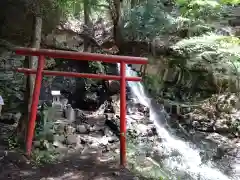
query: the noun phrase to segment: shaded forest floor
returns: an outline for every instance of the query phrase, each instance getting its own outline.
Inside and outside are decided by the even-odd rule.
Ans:
[[[21,153],[14,150],[9,150],[7,143],[6,145],[6,136],[3,135],[9,134],[14,128],[10,126],[2,123],[0,125],[0,165],[0,179],[23,180],[97,180],[129,180],[146,179],[144,178],[138,177],[127,169],[119,168],[119,155],[114,158],[104,158],[104,154],[99,154],[97,149],[88,149],[83,152],[82,150],[77,152],[70,153],[64,157],[60,160],[53,164],[44,164],[40,166],[37,166],[32,163],[23,155]],[[98,159],[108,159],[106,160],[100,160]],[[4,144],[3,139],[5,139],[5,143]]]
[[[48,164],[38,167],[32,165],[28,163],[23,156],[16,152],[12,152],[5,156],[6,149],[1,149],[0,172],[0,179],[25,180],[96,180],[94,179],[103,180],[129,180],[140,179],[136,177],[131,172],[126,169],[119,169],[119,161],[115,161],[104,163],[102,162],[100,163],[96,161],[97,155],[90,154],[85,158],[81,157],[80,153],[75,153],[62,161],[55,164]]]

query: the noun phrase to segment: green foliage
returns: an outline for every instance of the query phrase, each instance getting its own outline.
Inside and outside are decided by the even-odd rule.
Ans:
[[[175,5],[174,3],[170,6],[166,6],[166,2],[163,0],[157,1],[152,0],[148,1],[141,1],[135,6],[131,10],[127,5],[127,8],[123,10],[123,18],[122,16],[123,24],[123,29],[124,37],[129,39],[140,40],[151,40],[157,36],[164,35],[176,34],[184,29],[188,31],[187,37],[196,36],[202,35],[202,34],[213,31],[216,28],[214,22],[222,20],[226,15],[227,4],[231,3],[231,5],[239,3],[239,0],[232,1],[224,0],[220,1],[212,0],[175,0]]]
[[[37,165],[40,165],[48,163],[53,163],[57,160],[58,154],[53,147],[51,143],[53,142],[53,133],[54,135],[53,124],[54,108],[50,107],[46,106],[48,105],[43,104],[38,115],[39,115],[37,121],[35,128],[35,134],[34,143],[36,147],[35,148],[32,153],[32,158],[33,162]]]
[[[139,141],[141,141],[140,139],[136,138],[129,134],[127,135],[128,139],[127,143],[127,149],[128,163],[130,170],[136,173],[137,174],[139,174],[145,178],[149,180],[169,179],[168,175],[164,172],[158,164],[157,162],[152,162],[150,166],[152,165],[152,167],[148,167],[146,170],[145,162],[148,158],[145,157],[145,153],[142,152],[144,152],[139,145]],[[149,141],[149,143],[153,143],[154,142]],[[152,147],[151,145],[147,147]]]
[[[39,112],[35,128],[35,139],[38,140],[44,139],[48,140],[52,140],[53,132],[53,120],[54,112],[55,112],[53,107],[47,107],[44,103],[41,108],[40,113]]]
[[[124,37],[129,39],[140,40],[152,40],[157,36],[166,35],[164,36],[173,35],[178,35],[178,32],[185,30],[189,31],[188,32],[187,36],[193,36],[200,35],[203,33],[210,32],[214,29],[214,25],[210,24],[213,20],[219,19],[221,14],[223,11],[222,6],[207,1],[203,4],[202,1],[194,0],[190,2],[181,0],[177,1],[177,3],[170,8],[164,5],[165,1],[162,0],[158,1],[145,1],[136,6],[130,10],[128,9],[124,10],[123,21],[123,29]]]
[[[148,89],[149,90],[151,90],[151,95],[153,95],[154,96],[159,94],[162,89],[163,85],[162,79],[160,75],[146,75],[143,80],[144,83]]]
[[[106,10],[107,4],[105,0],[56,0],[56,4],[63,9],[69,14],[74,16],[78,18],[83,17],[84,3],[87,3],[87,5],[89,8],[89,14],[95,15],[101,12],[102,11]]]
[[[238,74],[240,69],[239,70],[240,64],[240,48],[239,44],[240,40],[237,38],[230,36],[224,36],[218,35],[211,33],[197,37],[193,37],[189,39],[185,39],[180,41],[173,46],[173,49],[188,58],[187,64],[188,68],[205,66],[207,69],[223,73],[232,74]]]
[[[222,16],[221,15],[222,6],[221,5],[218,1],[212,0],[176,0],[176,4],[180,7],[180,11],[183,16],[189,18],[193,18],[196,20],[202,19],[203,20],[207,21],[215,19],[217,19]]]
[[[98,73],[104,73],[105,71],[105,67],[101,62],[97,61],[91,61],[90,63],[89,61],[89,66],[92,70],[93,72]]]
[[[226,17],[227,8],[226,4],[230,3],[234,4],[235,2],[208,0],[175,0],[175,4],[171,5],[171,7],[167,6],[165,1],[162,0],[158,1],[141,1],[131,9],[124,9],[123,26],[123,31],[124,37],[131,40],[150,41],[156,37],[160,37],[164,45],[164,37],[179,37],[175,39],[183,39],[172,46],[174,57],[169,58],[169,65],[177,66],[184,72],[188,72],[183,76],[191,76],[190,69],[207,73],[211,77],[216,77],[220,79],[228,84],[227,86],[236,86],[236,83],[240,81],[238,77],[240,65],[239,60],[239,39],[233,36],[225,36],[213,33],[218,31],[219,27],[218,22],[222,20]],[[150,89],[151,89],[153,94],[157,94],[161,89],[161,78],[157,76],[147,76],[144,80],[145,85]],[[189,80],[190,88],[193,81]]]
[[[11,68],[18,67],[22,64],[24,58],[20,57],[16,57],[16,56],[11,53],[13,52],[8,51],[7,52],[5,48],[4,49],[0,49],[1,56],[0,61],[0,95],[4,98],[5,108],[18,108],[16,107],[20,104],[15,102],[19,102],[24,99],[23,98],[23,94],[22,92],[24,88],[23,86],[24,82],[24,74],[16,73],[15,71],[11,71],[10,72]]]
[[[10,150],[17,149],[20,147],[20,143],[18,137],[14,136],[11,137],[7,139],[8,147]]]
[[[180,65],[180,68],[209,74],[210,79],[208,80],[209,84],[213,84],[213,86],[217,86],[219,92],[225,91],[229,91],[234,92],[238,90],[240,82],[239,76],[240,70],[240,47],[239,43],[240,41],[238,38],[231,36],[225,36],[219,35],[212,33],[208,33],[201,36],[192,37],[188,39],[184,39],[172,46],[173,50],[177,52],[182,58],[175,59],[170,62]]]
[[[234,5],[239,5],[240,4],[240,0],[221,0],[219,1],[223,4]]]
[[[145,40],[152,39],[158,35],[164,32],[174,23],[174,19],[167,11],[162,2],[163,1],[156,1],[150,0],[152,1],[145,1],[141,3],[132,9],[130,10],[126,9],[124,12],[123,19],[124,33],[125,31],[124,37],[131,39],[140,40]]]
[[[34,149],[32,153],[32,157],[33,163],[35,163],[37,165],[42,165],[48,163],[46,164],[54,163],[56,162],[58,153],[57,153],[53,150],[46,150]]]
[[[237,134],[235,135],[239,136],[240,130],[240,122],[238,119],[236,120],[233,122],[232,121],[231,127],[232,133]]]

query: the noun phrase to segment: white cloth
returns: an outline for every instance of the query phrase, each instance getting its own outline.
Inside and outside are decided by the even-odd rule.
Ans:
[[[4,105],[4,101],[1,95],[0,96],[0,105]]]

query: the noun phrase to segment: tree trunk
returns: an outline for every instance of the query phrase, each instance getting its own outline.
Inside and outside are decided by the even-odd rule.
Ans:
[[[42,17],[40,16],[35,16],[33,24],[33,28],[34,30],[32,40],[32,45],[31,43],[32,48],[40,49],[41,40],[42,26]],[[29,60],[29,66],[30,68],[34,68],[36,69],[38,65],[38,57],[32,56],[31,56]],[[30,89],[31,95],[29,100],[31,100],[33,92],[35,83],[35,75],[31,75],[30,78]],[[31,101],[30,101],[29,105],[31,105]]]
[[[108,0],[109,6],[109,10],[110,14],[113,24],[113,37],[115,44],[118,48],[120,52],[119,52],[121,55],[121,45],[123,40],[120,27],[121,21],[120,22],[121,18],[121,1],[123,0]]]
[[[90,18],[89,13],[90,11],[89,2],[88,0],[84,0],[83,4],[84,2],[84,24],[85,24],[88,29],[90,25]],[[84,41],[84,52],[87,52],[88,51],[88,47],[90,42],[89,43],[89,38],[85,38]],[[84,31],[87,32],[88,32],[88,30]],[[86,35],[85,37],[87,37]]]
[[[120,26],[121,14],[121,1],[119,0],[114,0],[114,4],[115,16],[113,19],[113,26],[114,24],[113,30],[113,34],[114,40],[116,44],[120,51],[121,45],[121,41],[123,40],[122,38]]]
[[[17,129],[17,134],[24,140],[25,140],[27,133],[27,128],[29,117],[32,99],[33,92],[34,88],[35,80],[35,75],[28,75],[26,79],[26,87],[24,95],[24,103],[22,111],[22,115],[19,121],[19,123]],[[33,19],[33,32],[31,40],[31,47],[34,48],[39,49],[40,47],[41,40],[42,22],[42,17],[38,15],[35,15]],[[29,57],[27,55],[24,61],[24,67],[27,68],[32,68],[36,69],[38,65],[38,57],[33,56]]]

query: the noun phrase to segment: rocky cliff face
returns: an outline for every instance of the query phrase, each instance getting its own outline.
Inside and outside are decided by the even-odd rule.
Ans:
[[[29,23],[25,26],[24,22],[32,22],[27,13],[24,14],[24,10],[23,4],[15,3],[13,7],[8,6],[9,3],[5,3],[8,5],[4,6],[7,10],[3,11],[4,15],[0,16],[0,20],[2,16],[3,23],[1,27],[2,31],[0,33],[0,67],[1,71],[0,74],[1,78],[0,93],[4,97],[6,104],[5,109],[16,108],[17,105],[10,104],[10,102],[15,102],[16,98],[20,104],[23,98],[24,86],[24,78],[23,74],[17,73],[14,72],[14,68],[23,67],[23,63],[24,57],[15,55],[11,48],[18,46],[26,46],[30,41],[29,37],[31,36],[32,31]],[[77,19],[70,18],[58,26],[57,25],[57,21],[52,22],[46,21],[43,28],[43,33],[41,47],[43,48],[58,49],[72,51],[83,51],[83,42],[84,38],[92,38],[88,49],[92,52],[102,52],[113,53],[102,47],[105,38],[109,38],[105,28],[101,26],[102,21],[98,21],[90,27],[92,34],[88,34],[84,31],[83,24]],[[100,94],[103,95],[100,86],[104,82],[95,80],[89,80],[81,78],[51,77],[44,78],[40,100],[48,100],[52,98],[50,94],[50,90],[60,90],[68,93],[69,100],[74,107],[85,108],[82,106],[87,106],[86,101],[91,101],[97,109],[106,98],[100,100]],[[84,61],[78,61],[59,59],[54,59],[48,58],[44,69],[63,71],[67,71],[85,73],[99,73],[97,72],[112,74],[116,74],[117,70],[116,65],[108,64],[95,63]],[[13,18],[13,14],[18,17],[15,24],[15,19]],[[17,32],[23,32],[23,34],[12,34]],[[95,100],[91,98],[95,96]],[[18,10],[15,9],[19,6]]]

